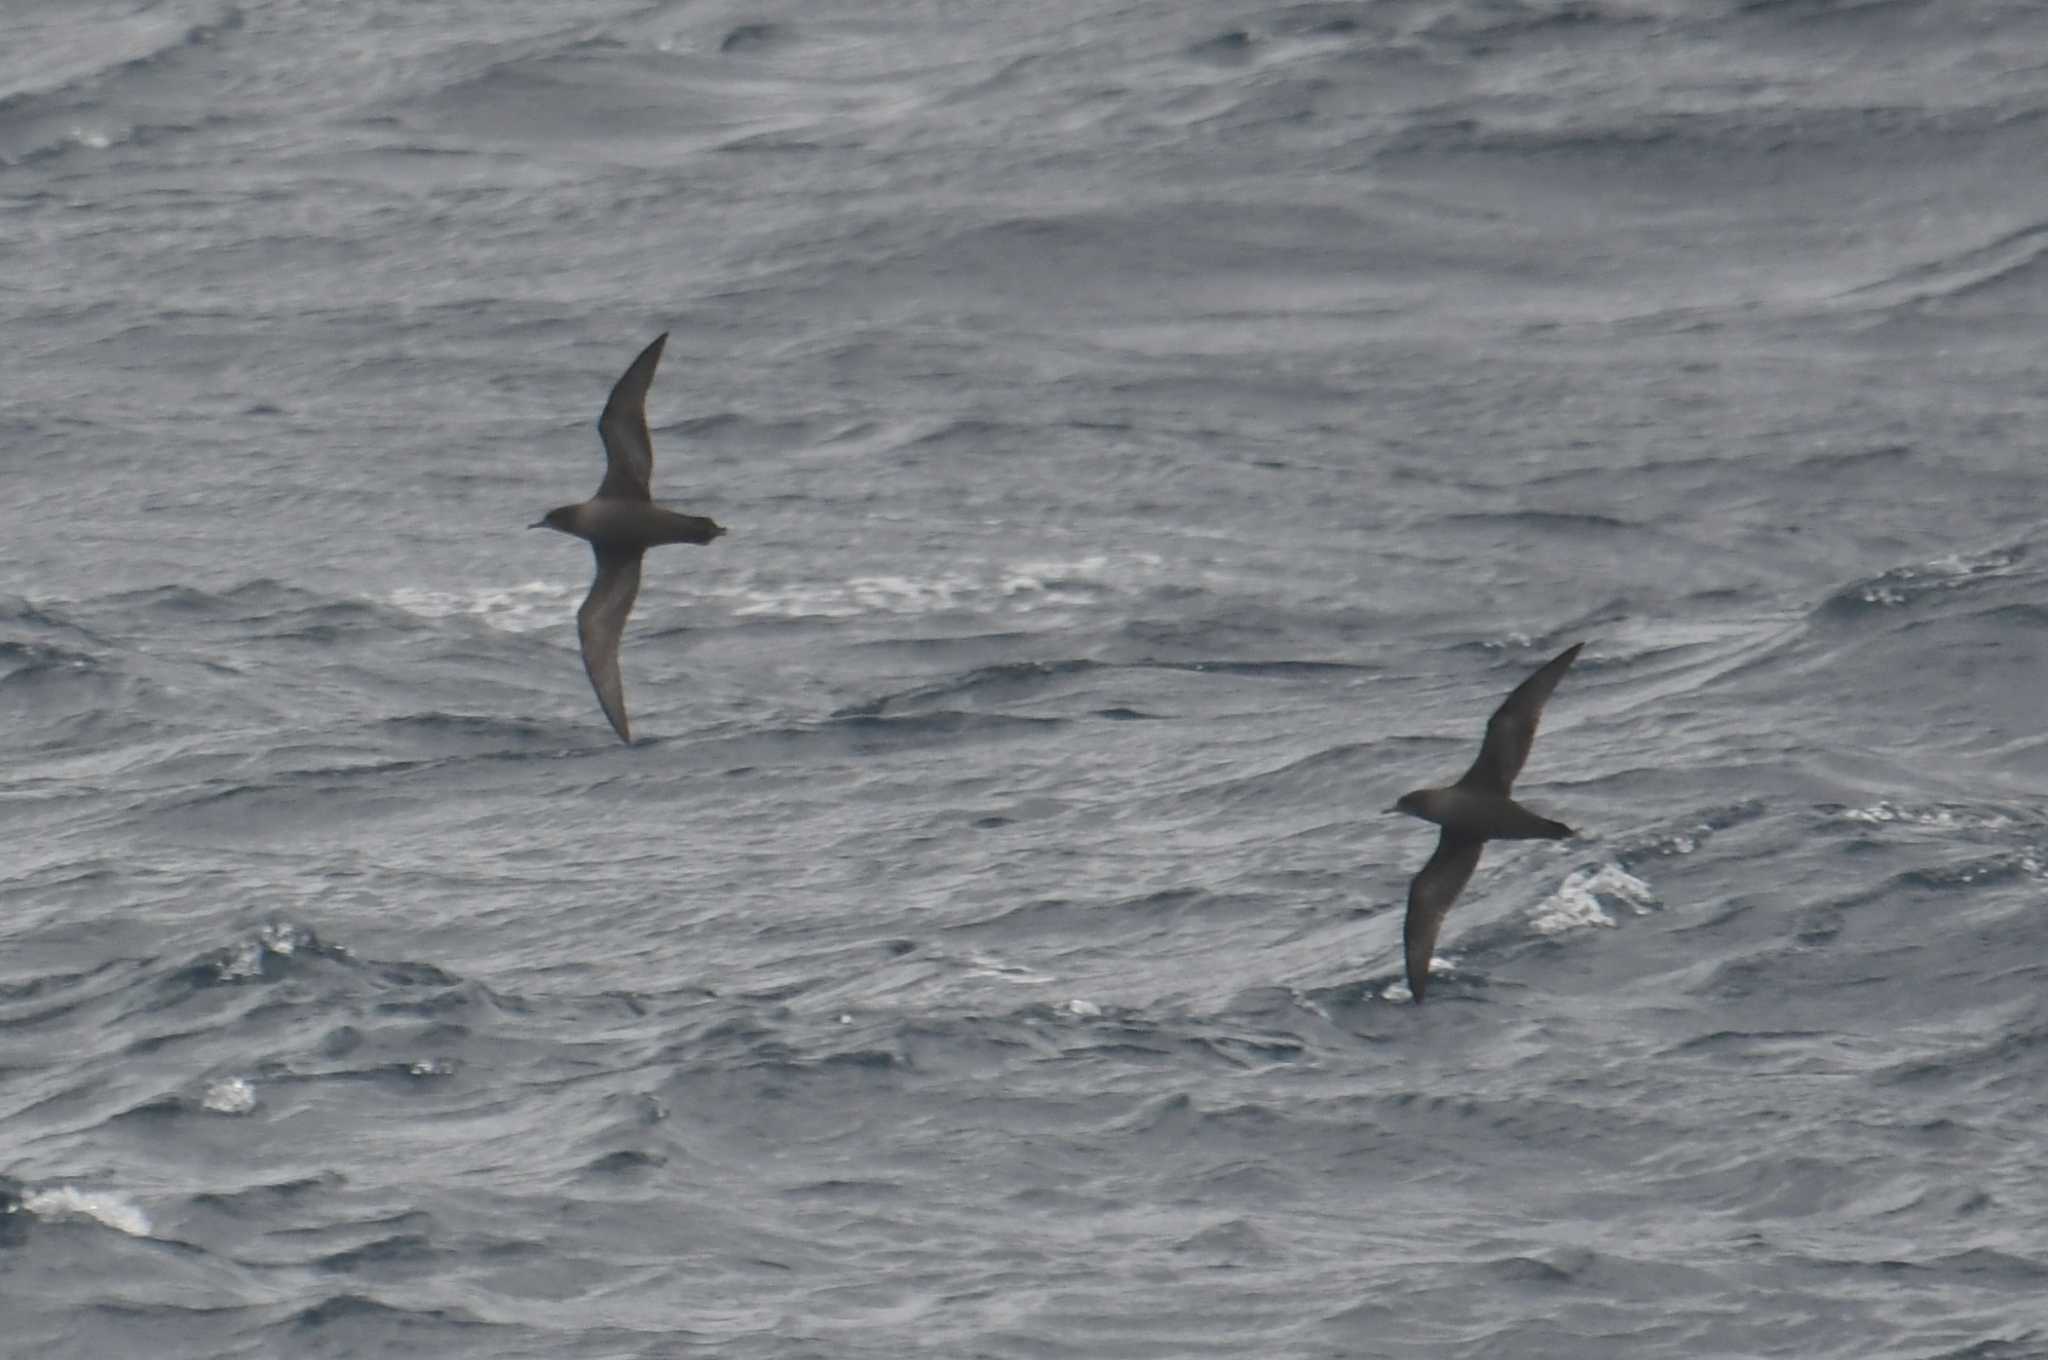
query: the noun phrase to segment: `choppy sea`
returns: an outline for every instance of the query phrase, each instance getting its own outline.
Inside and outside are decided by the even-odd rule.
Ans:
[[[760,0],[8,0],[0,33],[0,1354],[25,1357],[1812,1357],[2013,1360],[2048,1352],[2048,222],[2048,8],[2027,0],[1056,0],[1026,5]],[[580,670],[573,617],[591,576],[583,545],[524,526],[597,486],[596,411],[628,360],[671,330],[650,401],[657,496],[728,526],[713,546],[656,550],[622,652],[638,744],[613,738]],[[1516,792],[1583,840],[1493,846],[1445,927],[1428,1006],[1408,1005],[1397,954],[1402,897],[1435,833],[1383,808],[1468,763],[1489,709],[1536,663],[1584,638]]]

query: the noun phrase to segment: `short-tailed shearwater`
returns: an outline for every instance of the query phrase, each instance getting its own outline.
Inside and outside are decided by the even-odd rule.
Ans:
[[[642,556],[649,547],[671,543],[707,544],[726,531],[709,518],[679,513],[656,504],[651,499],[652,448],[645,416],[645,398],[668,336],[665,331],[643,350],[614,386],[598,422],[608,466],[595,496],[583,502],[553,509],[530,528],[551,528],[589,541],[595,556],[596,572],[592,587],[578,614],[579,639],[586,671],[605,714],[622,740],[631,742],[618,661],[621,632],[640,588]]]
[[[1582,648],[1583,642],[1572,645],[1519,684],[1490,717],[1480,753],[1471,767],[1452,785],[1406,792],[1391,809],[1438,824],[1443,829],[1435,852],[1410,883],[1404,926],[1406,977],[1416,1004],[1423,1002],[1433,948],[1443,920],[1475,869],[1486,841],[1493,839],[1559,839],[1574,836],[1573,829],[1532,812],[1512,800],[1509,792],[1531,749],[1545,703]]]

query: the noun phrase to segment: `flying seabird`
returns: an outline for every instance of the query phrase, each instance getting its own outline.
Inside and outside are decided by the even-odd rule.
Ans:
[[[1416,1004],[1423,1002],[1433,947],[1444,918],[1475,869],[1486,841],[1493,839],[1562,839],[1576,834],[1571,828],[1532,812],[1512,800],[1509,792],[1531,749],[1545,703],[1582,648],[1583,642],[1572,645],[1519,684],[1490,717],[1480,755],[1455,784],[1406,792],[1391,809],[1438,824],[1442,829],[1436,851],[1410,883],[1404,926],[1406,977]]]
[[[643,350],[614,386],[597,423],[608,461],[605,474],[595,496],[583,502],[554,509],[529,528],[547,527],[589,541],[597,564],[592,587],[578,614],[578,630],[584,666],[607,718],[623,741],[631,742],[618,661],[621,632],[639,589],[643,553],[652,546],[670,543],[708,544],[726,531],[711,519],[672,511],[653,502],[650,488],[653,458],[645,411],[645,398],[668,336],[665,331]]]

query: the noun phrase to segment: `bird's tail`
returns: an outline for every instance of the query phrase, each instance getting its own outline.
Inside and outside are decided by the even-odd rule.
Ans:
[[[667,511],[662,542],[697,544],[707,544],[726,533],[724,527],[706,517]]]
[[[1507,813],[1498,829],[1489,829],[1488,836],[1493,839],[1573,839],[1577,834],[1574,829],[1562,823],[1539,815],[1510,800],[1507,805]]]

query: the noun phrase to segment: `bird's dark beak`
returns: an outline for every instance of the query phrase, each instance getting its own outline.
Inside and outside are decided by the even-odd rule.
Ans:
[[[1398,804],[1389,806],[1382,811],[1387,814],[1393,814],[1400,813],[1403,811]]]
[[[541,521],[525,526],[530,529],[547,527],[545,521]]]

